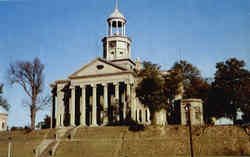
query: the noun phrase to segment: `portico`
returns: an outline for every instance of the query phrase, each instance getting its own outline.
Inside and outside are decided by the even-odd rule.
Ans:
[[[80,125],[85,126],[100,126],[108,124],[110,122],[120,121],[125,120],[127,116],[131,116],[131,110],[134,106],[129,103],[131,93],[135,92],[134,89],[134,84],[133,80],[125,79],[116,79],[113,75],[114,80],[107,79],[106,81],[103,77],[98,78],[98,77],[95,78],[96,82],[91,82],[87,83],[87,80],[91,80],[92,77],[84,79],[77,79],[72,78],[71,82],[67,81],[59,81],[56,83],[65,85],[69,84],[69,89],[64,91],[60,90],[58,92],[62,94],[53,94],[53,99],[63,99],[65,105],[69,101],[69,111],[67,111],[67,107],[63,107],[63,105],[55,104],[57,102],[53,100],[52,110],[55,111],[55,106],[58,106],[57,119],[58,119],[56,127],[71,126],[76,126]],[[66,118],[69,117],[70,120],[62,119],[67,112],[70,116],[66,116]],[[61,96],[67,94],[67,92],[70,92],[70,97],[63,97]],[[66,124],[68,120],[70,123]],[[128,76],[132,74],[127,75]]]

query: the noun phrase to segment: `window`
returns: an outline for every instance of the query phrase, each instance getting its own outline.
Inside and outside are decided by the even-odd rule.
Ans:
[[[146,108],[145,113],[145,117],[147,123],[148,121],[148,113]]]
[[[5,127],[5,123],[3,121],[2,123],[2,129],[6,128]]]
[[[200,108],[201,107],[195,107],[195,118],[198,120],[200,120],[201,115]]]
[[[195,118],[198,120],[200,120],[201,113],[196,111],[195,114]]]
[[[113,41],[109,43],[109,47],[111,48],[115,48],[116,47],[116,43],[117,42]]]
[[[95,67],[99,70],[103,69],[105,67],[102,65],[98,65]]]
[[[139,110],[139,121],[142,122],[142,112],[143,111]]]

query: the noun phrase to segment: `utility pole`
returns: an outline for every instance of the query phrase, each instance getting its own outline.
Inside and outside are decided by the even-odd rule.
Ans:
[[[187,111],[188,115],[187,123],[189,127],[189,131],[190,143],[190,147],[191,157],[194,157],[193,152],[193,148],[192,137],[192,133],[191,122],[190,109],[191,105],[188,103],[187,105],[186,103],[185,110]]]
[[[12,141],[11,143],[12,138],[10,137],[7,139],[9,140],[8,147],[8,157],[11,157],[11,149]]]

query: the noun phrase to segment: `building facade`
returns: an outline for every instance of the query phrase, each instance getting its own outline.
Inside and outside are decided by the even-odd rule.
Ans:
[[[118,9],[118,5],[116,4],[115,11],[107,18],[108,28],[107,36],[102,39],[103,47],[103,58],[96,58],[65,79],[61,80],[57,80],[51,84],[52,93],[51,126],[53,128],[72,126],[103,126],[110,123],[122,121],[127,119],[131,119],[146,125],[151,124],[150,119],[150,112],[148,108],[141,104],[135,93],[136,86],[139,80],[136,76],[135,72],[141,69],[142,65],[138,58],[135,62],[131,58],[131,47],[132,41],[126,34],[126,26],[127,20],[120,12]],[[162,110],[156,113],[157,125],[167,125],[167,114],[165,110]],[[177,96],[179,100],[183,96]]]
[[[0,105],[0,131],[6,131],[7,129],[8,114],[6,110],[2,107]]]
[[[122,15],[118,9],[118,4],[113,13],[107,18],[108,28],[108,35],[102,39],[103,45],[103,57],[94,59],[75,72],[66,79],[61,80],[57,80],[51,85],[53,98],[52,109],[51,113],[52,127],[79,126],[77,125],[88,126],[101,126],[110,123],[124,120],[130,118],[144,124],[150,124],[150,114],[149,109],[141,105],[135,94],[136,80],[135,69],[139,70],[141,68],[141,64],[139,60],[133,61],[131,58],[131,47],[132,41],[126,34],[126,18]]]
[[[194,125],[202,125],[204,124],[203,111],[203,103],[201,99],[183,99],[181,102],[181,123],[182,125],[186,125],[187,124],[188,116],[188,112],[185,108],[186,104],[190,104],[190,116],[191,124]]]

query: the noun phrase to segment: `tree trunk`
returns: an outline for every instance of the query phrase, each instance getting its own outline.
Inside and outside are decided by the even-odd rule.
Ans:
[[[32,105],[30,107],[31,121],[31,129],[34,130],[35,130],[35,126],[36,112],[36,106],[35,102],[36,102],[34,98],[32,100]]]
[[[157,120],[156,111],[150,111],[150,112],[151,125],[157,125]]]

